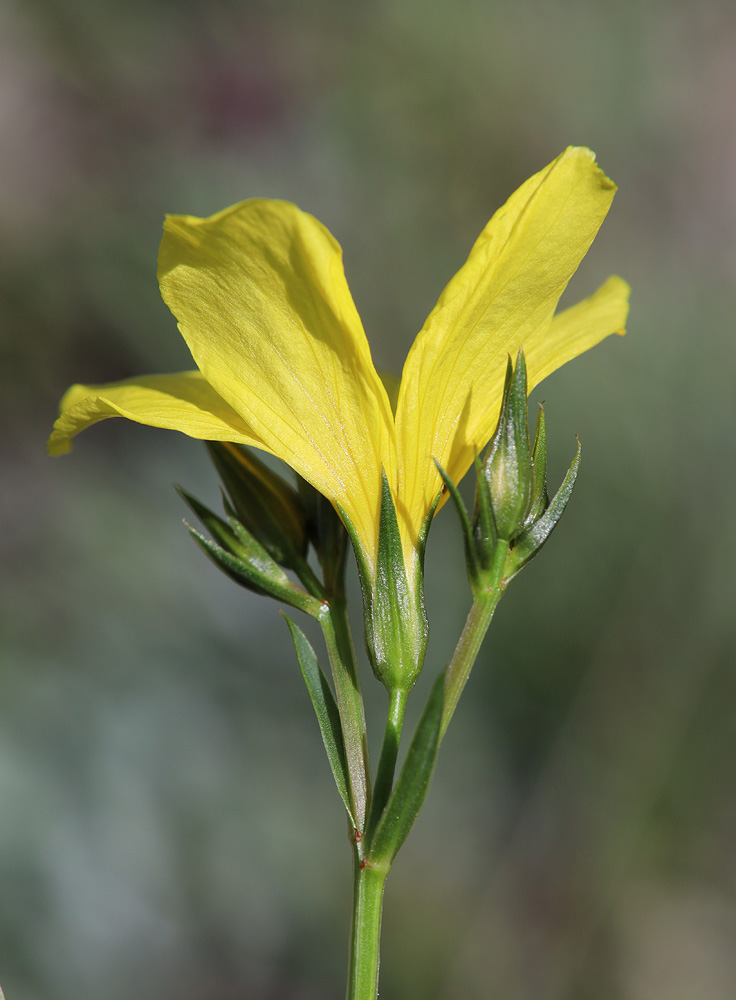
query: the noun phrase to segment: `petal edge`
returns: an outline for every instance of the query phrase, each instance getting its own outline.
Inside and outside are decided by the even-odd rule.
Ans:
[[[169,375],[152,375],[101,385],[72,385],[60,402],[60,413],[48,442],[48,454],[61,455],[71,450],[71,439],[88,426],[110,417],[121,416],[141,424],[179,431],[199,440],[216,440],[236,442],[264,449],[264,445],[243,420],[215,391],[196,370]]]

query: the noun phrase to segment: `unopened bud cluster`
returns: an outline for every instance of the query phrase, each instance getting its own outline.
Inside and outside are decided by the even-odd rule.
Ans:
[[[297,490],[245,448],[230,443],[208,442],[207,449],[224,485],[223,502],[225,518],[220,517],[182,489],[179,493],[209,533],[209,539],[190,525],[190,532],[211,560],[232,579],[252,591],[270,596],[318,618],[331,586],[339,585],[344,564],[347,535],[331,505],[304,482]],[[323,569],[324,581],[318,580],[307,560],[309,545],[314,547]],[[292,570],[303,586],[293,583],[285,570]]]
[[[498,424],[483,462],[476,456],[477,479],[474,514],[471,521],[456,487],[443,469],[439,469],[445,485],[452,495],[463,525],[467,567],[472,589],[476,596],[505,584],[539,551],[559,520],[573,489],[579,465],[580,447],[559,490],[550,502],[546,479],[546,427],[543,409],[540,405],[533,445],[529,438],[526,365],[523,352],[519,351],[515,367],[508,361],[503,398]]]

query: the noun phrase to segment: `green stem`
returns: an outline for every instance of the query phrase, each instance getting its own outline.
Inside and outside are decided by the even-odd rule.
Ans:
[[[366,829],[366,841],[369,842],[391,794],[399,745],[404,721],[408,692],[396,688],[389,695],[389,706],[384,736]]]
[[[486,587],[477,593],[449,666],[445,683],[444,702],[440,734],[440,741],[443,737],[467,681],[497,606],[505,590],[506,581],[502,578],[509,544],[499,541],[495,550],[493,564],[489,572]]]
[[[379,955],[383,894],[387,871],[363,865],[357,846],[354,854],[353,912],[346,1000],[376,1000],[378,989]]]
[[[325,607],[319,619],[323,631],[331,667],[340,718],[348,770],[351,804],[357,831],[361,833],[365,830],[367,806],[370,795],[370,777],[365,717],[354,647],[347,615],[347,604],[343,597],[335,595]]]

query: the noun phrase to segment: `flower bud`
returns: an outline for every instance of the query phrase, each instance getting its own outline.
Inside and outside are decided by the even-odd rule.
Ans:
[[[507,584],[542,547],[561,517],[574,486],[580,461],[580,447],[560,488],[550,502],[546,479],[546,424],[543,410],[540,405],[533,447],[529,446],[526,388],[526,372],[523,352],[519,351],[515,370],[509,360],[499,421],[484,462],[475,461],[477,479],[474,517],[471,521],[457,487],[438,463],[438,470],[459,514],[463,532],[469,581],[476,598]]]
[[[423,588],[423,555],[427,532],[436,503],[432,508],[421,531],[413,566],[407,568],[394,502],[388,482],[384,473],[382,488],[376,565],[369,567],[349,519],[342,515],[355,549],[363,592],[365,643],[374,674],[390,692],[398,690],[409,691],[413,686],[422,668],[428,639],[428,627]]]
[[[484,478],[488,485],[497,539],[511,541],[521,528],[529,511],[532,495],[532,462],[527,419],[527,388],[526,367],[523,353],[520,349],[514,369],[509,357],[502,405],[496,432],[491,440],[483,468]]]
[[[207,538],[191,526],[187,525],[194,539],[216,566],[237,583],[256,593],[270,596],[315,617],[319,617],[323,606],[321,601],[290,581],[286,574],[256,538],[235,518],[230,518],[226,522],[195,498],[182,489],[177,488],[180,495],[210,534],[212,538]]]
[[[292,569],[300,569],[306,553],[308,540],[305,514],[296,490],[250,451],[236,444],[217,442],[207,442],[208,451],[226,490],[235,517],[266,550],[277,563]]]

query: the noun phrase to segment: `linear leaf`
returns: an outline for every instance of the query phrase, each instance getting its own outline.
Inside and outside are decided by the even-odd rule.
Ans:
[[[385,869],[389,868],[415,821],[425,799],[436,761],[440,737],[446,671],[435,682],[423,714],[418,724],[400,774],[368,849],[368,863]]]
[[[283,615],[289,628],[299,664],[318,722],[323,742],[337,788],[352,824],[356,826],[355,820],[351,812],[347,768],[339,712],[332,690],[311,645],[303,632],[288,616]]]

